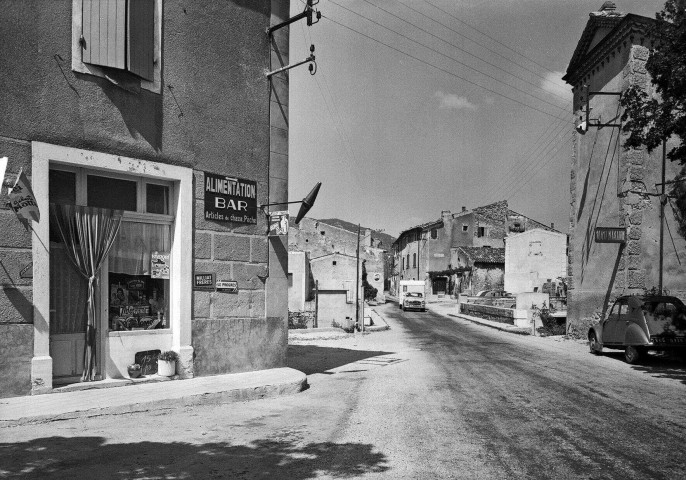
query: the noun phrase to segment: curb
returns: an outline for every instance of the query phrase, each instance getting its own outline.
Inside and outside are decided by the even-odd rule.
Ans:
[[[531,330],[527,328],[521,327],[517,327],[509,325],[503,324],[502,325],[495,322],[486,322],[479,318],[462,314],[453,314],[449,313],[445,314],[452,317],[459,318],[470,321],[474,323],[510,333],[522,335],[531,335]]]
[[[12,413],[6,411],[5,405],[15,402],[21,406],[22,415],[31,410],[36,402],[46,398],[52,398],[56,403],[68,395],[83,395],[94,390],[60,393],[56,395],[50,394],[31,397],[16,397],[8,399],[0,399],[0,427],[6,427],[34,423],[43,423],[78,418],[85,418],[103,415],[113,415],[149,411],[160,411],[198,405],[217,405],[299,393],[307,387],[307,377],[303,372],[285,367],[265,371],[249,372],[230,375],[245,380],[244,385],[213,388],[199,388],[194,392],[183,390],[175,392],[171,391],[162,394],[158,391],[156,395],[149,394],[145,400],[134,403],[122,402],[118,405],[93,407],[94,403],[88,405],[84,401],[84,407],[71,408],[67,411],[12,417]],[[121,387],[127,394],[127,399],[134,398],[136,394],[155,393],[154,389],[147,393],[147,385],[159,389],[159,384],[143,384],[145,385]],[[193,379],[177,381],[181,383],[192,382]],[[257,375],[258,379],[250,381],[250,377]],[[213,377],[198,377],[205,380]]]

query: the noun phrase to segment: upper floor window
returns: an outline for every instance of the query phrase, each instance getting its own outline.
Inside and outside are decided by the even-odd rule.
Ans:
[[[437,230],[436,228],[432,228],[430,232],[431,239],[436,239],[437,237]]]
[[[477,237],[483,237],[487,234],[486,233],[485,227],[478,227],[477,230]]]
[[[140,81],[140,88],[159,93],[161,89],[161,22],[162,0],[72,0],[72,69],[77,72],[90,74],[107,78],[117,84]],[[127,72],[128,79],[114,79],[111,74],[115,71]]]
[[[463,232],[467,232],[468,230],[468,226],[467,224],[463,224],[462,226],[462,230]]]
[[[414,253],[413,256],[413,268],[416,268],[416,253]]]

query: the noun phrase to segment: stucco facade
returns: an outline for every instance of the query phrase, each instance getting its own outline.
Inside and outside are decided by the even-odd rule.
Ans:
[[[514,294],[525,292],[542,291],[544,283],[549,280],[564,279],[567,273],[567,236],[563,233],[534,229],[519,234],[507,236],[505,243],[505,261],[504,290]]]
[[[51,343],[50,250],[48,202],[52,169],[58,166],[69,171],[96,171],[105,176],[169,184],[172,193],[168,217],[172,230],[169,332],[111,332],[105,319],[98,320],[100,378],[122,377],[122,360],[110,361],[116,340],[125,339],[131,352],[139,348],[175,349],[181,355],[180,376],[207,375],[284,366],[287,346],[288,258],[285,237],[267,237],[267,218],[258,210],[255,224],[215,221],[204,218],[206,173],[255,181],[257,205],[288,201],[288,75],[280,74],[268,79],[264,73],[288,63],[288,27],[275,32],[271,41],[265,33],[267,27],[289,18],[289,0],[206,2],[200,5],[164,0],[155,0],[155,74],[149,82],[115,68],[95,68],[91,73],[80,59],[80,0],[27,1],[5,4],[0,19],[1,44],[0,103],[0,155],[9,157],[7,187],[21,170],[30,178],[41,210],[41,222],[34,222],[31,234],[7,207],[7,188],[0,195],[0,329],[0,396],[40,393],[52,389],[55,365]],[[193,289],[193,272],[212,272],[217,280],[236,281],[237,292]]]
[[[589,94],[591,127],[583,135],[577,130],[574,134],[570,189],[571,193],[569,261],[568,273],[572,277],[568,297],[568,321],[571,327],[585,333],[587,325],[599,319],[617,295],[641,292],[659,285],[660,217],[660,199],[654,195],[660,187],[663,160],[661,148],[649,154],[645,149],[625,150],[622,146],[626,138],[617,125],[621,114],[617,95],[633,84],[642,86],[651,95],[654,91],[645,67],[650,48],[655,40],[649,36],[653,19],[618,12],[609,1],[601,11],[591,13],[564,79],[573,87],[575,124],[585,121],[587,90]],[[677,233],[675,220],[668,203],[665,213],[663,287],[675,295],[684,298],[686,265],[679,265],[676,252],[684,252],[685,242]],[[613,227],[625,229],[626,243],[597,243],[594,237],[596,227]],[[678,166],[666,161],[666,179],[673,178]],[[610,123],[614,125],[598,128],[597,123]],[[671,228],[674,246],[666,229]],[[606,96],[595,92],[611,93]]]

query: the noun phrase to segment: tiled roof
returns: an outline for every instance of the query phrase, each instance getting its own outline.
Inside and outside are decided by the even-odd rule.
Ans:
[[[458,252],[462,252],[466,256],[474,263],[480,263],[503,264],[505,263],[505,248],[479,247],[458,247]]]

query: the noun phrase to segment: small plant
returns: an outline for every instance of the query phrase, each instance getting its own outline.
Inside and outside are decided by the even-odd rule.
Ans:
[[[166,351],[162,351],[158,356],[158,359],[163,361],[176,362],[179,358],[178,353],[174,351],[170,350]]]
[[[135,364],[128,365],[127,369],[132,371],[141,370],[141,365],[139,364],[133,363]]]

